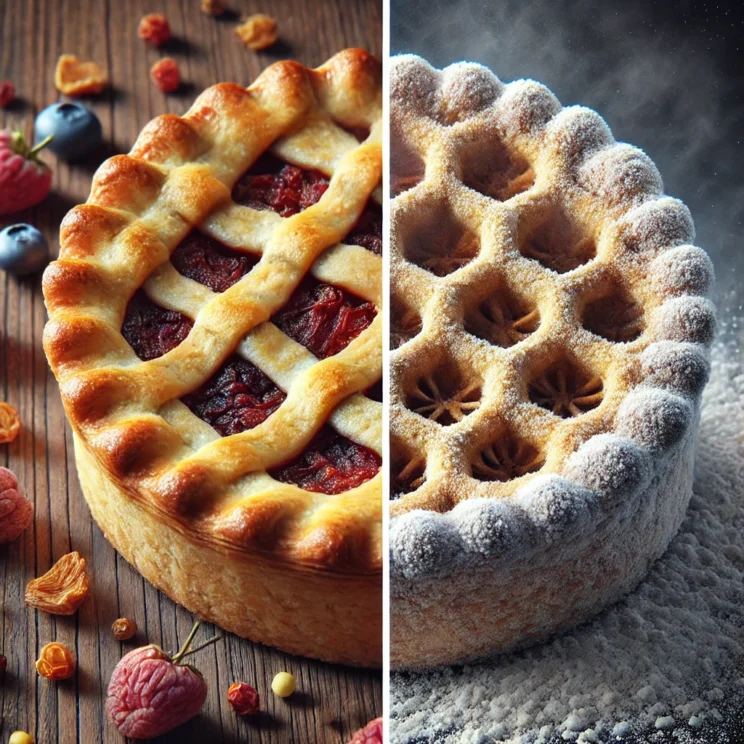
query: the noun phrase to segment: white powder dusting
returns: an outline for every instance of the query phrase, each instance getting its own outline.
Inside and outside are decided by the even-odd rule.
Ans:
[[[559,741],[610,743],[618,740],[711,742],[727,741],[719,727],[732,700],[744,690],[744,379],[739,350],[715,346],[711,379],[704,395],[694,490],[686,521],[664,557],[656,563],[646,581],[630,596],[592,622],[538,648],[485,664],[437,670],[429,673],[393,675],[391,687],[391,731],[393,744],[410,744],[414,742],[542,744]]]

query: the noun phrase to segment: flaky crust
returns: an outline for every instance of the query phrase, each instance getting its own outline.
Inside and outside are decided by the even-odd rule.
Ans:
[[[341,352],[320,362],[269,321],[307,273],[346,289],[381,308],[381,259],[362,247],[339,243],[355,224],[370,197],[379,201],[381,173],[381,72],[379,60],[361,50],[345,50],[314,71],[292,61],[273,64],[247,89],[225,82],[203,92],[184,116],[163,115],[146,126],[129,154],[110,159],[96,171],[88,203],[72,210],[62,223],[60,257],[45,271],[43,288],[50,319],[44,331],[44,348],[59,385],[67,416],[89,460],[115,493],[136,503],[142,514],[171,530],[175,540],[183,536],[245,565],[273,561],[291,571],[318,570],[338,575],[338,582],[374,577],[371,590],[379,606],[381,559],[381,474],[349,492],[330,496],[276,481],[266,471],[298,455],[327,420],[342,434],[381,454],[380,405],[361,394],[381,377],[381,314]],[[201,385],[235,351],[267,373],[288,396],[277,411],[256,428],[223,439],[178,400]],[[329,174],[330,186],[318,203],[289,218],[236,205],[230,195],[235,182],[265,150],[296,164]],[[262,254],[260,262],[239,282],[220,295],[178,274],[169,261],[170,254],[192,228],[196,228],[228,244]],[[168,354],[142,363],[119,333],[127,304],[139,286],[161,306],[186,314],[194,323],[188,337]],[[188,585],[175,579],[163,589],[188,606]],[[313,656],[367,664],[373,655],[335,657],[332,646]],[[226,627],[253,637],[247,624],[225,617]],[[128,555],[121,530],[107,529],[116,547]],[[291,650],[288,642],[266,630],[261,639]],[[96,480],[80,472],[88,500],[99,499],[86,484]],[[106,505],[98,501],[97,518],[106,526]],[[350,130],[369,130],[369,136],[360,144]],[[183,565],[184,578],[194,567]]]
[[[520,647],[585,619],[633,587],[676,532],[691,494],[691,470],[701,391],[708,375],[707,350],[715,328],[714,306],[704,297],[712,281],[712,263],[702,250],[688,244],[695,237],[690,213],[680,201],[663,195],[660,174],[644,152],[616,142],[600,115],[581,107],[563,108],[548,89],[530,80],[504,85],[483,66],[461,62],[440,72],[415,56],[395,57],[391,66],[391,262],[392,328],[400,327],[391,358],[391,456],[393,475],[406,482],[408,491],[391,503],[391,651],[393,667],[420,667],[459,662]],[[444,265],[428,246],[443,234],[456,249]]]

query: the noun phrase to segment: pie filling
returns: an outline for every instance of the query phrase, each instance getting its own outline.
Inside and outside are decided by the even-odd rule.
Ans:
[[[376,452],[341,435],[327,424],[316,435],[305,450],[298,457],[268,472],[272,477],[282,482],[294,484],[308,491],[337,494],[359,486],[376,475],[381,465],[381,459]]]

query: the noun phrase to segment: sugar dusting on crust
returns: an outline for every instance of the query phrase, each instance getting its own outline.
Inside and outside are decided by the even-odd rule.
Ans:
[[[744,686],[742,628],[744,624],[744,450],[740,439],[744,426],[744,382],[740,348],[715,347],[713,372],[703,400],[694,492],[686,520],[664,556],[654,566],[645,582],[632,594],[596,620],[531,651],[482,664],[427,673],[393,675],[391,687],[391,740],[394,744],[483,742],[529,744],[563,741],[594,741],[607,744],[628,736],[652,743],[659,722],[674,735],[657,741],[728,743],[719,722],[734,715]],[[663,342],[644,354],[649,360],[674,359],[671,381],[708,376],[692,345]]]

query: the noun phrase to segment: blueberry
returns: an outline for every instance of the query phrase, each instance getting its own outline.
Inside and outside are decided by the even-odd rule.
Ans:
[[[49,147],[58,157],[67,160],[73,160],[82,157],[98,147],[102,139],[102,131],[100,122],[94,113],[80,103],[72,102],[60,102],[47,107],[38,114],[35,121],[35,138],[38,143],[50,135],[55,135]]]
[[[23,223],[19,223],[7,227],[0,232],[0,268],[17,276],[24,276],[41,271],[49,261],[49,249],[47,241],[43,234],[33,226]]]

